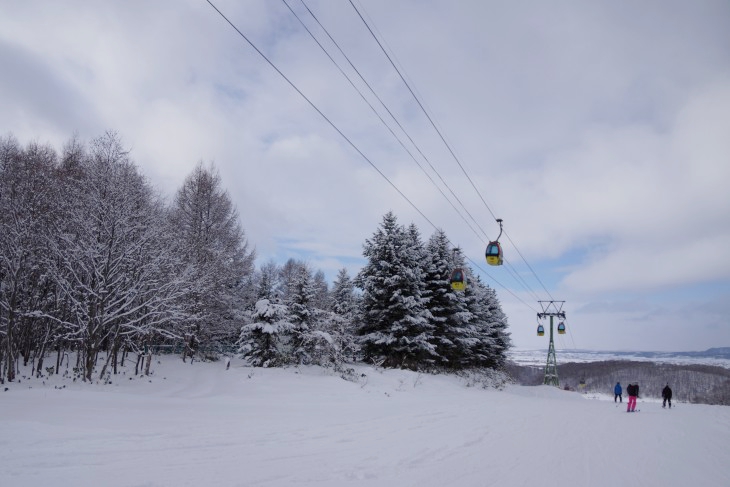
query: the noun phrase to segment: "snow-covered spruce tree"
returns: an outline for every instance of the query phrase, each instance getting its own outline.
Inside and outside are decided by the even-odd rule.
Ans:
[[[288,277],[289,282],[287,286],[288,292],[288,299],[286,303],[288,306],[292,324],[291,359],[296,364],[311,364],[317,361],[317,357],[313,355],[318,344],[318,336],[313,334],[315,325],[314,320],[314,292],[312,271],[303,263],[299,263]]]
[[[329,288],[324,272],[321,269],[315,272],[313,279],[313,290],[314,294],[313,299],[313,303],[315,308],[323,310],[327,310],[331,309],[331,302]]]
[[[359,301],[354,291],[355,287],[354,281],[350,277],[346,268],[341,268],[333,284],[330,301],[333,315],[329,325],[326,329],[335,329],[331,332],[335,340],[339,340],[338,349],[341,355],[341,361],[346,362],[352,362],[356,360],[360,348],[355,339],[355,322]]]
[[[450,274],[455,267],[465,268],[462,255],[451,248],[447,237],[443,230],[437,230],[430,238],[426,247],[426,256],[425,287],[424,296],[427,300],[427,306],[431,314],[431,322],[434,328],[432,342],[436,349],[438,365],[453,369],[462,369],[469,361],[470,349],[474,344],[475,340],[469,322],[472,316],[468,309],[464,293],[452,290],[450,284]]]
[[[291,346],[291,359],[294,364],[306,364],[332,366],[337,370],[341,371],[347,346],[347,340],[342,334],[341,320],[332,311],[319,307],[327,302],[326,296],[320,296],[322,289],[318,284],[317,275],[324,276],[321,271],[314,275],[308,265],[302,262],[298,262],[293,271],[284,275],[289,277],[289,283],[287,287],[289,296],[287,303],[293,324]]]
[[[490,322],[491,336],[494,344],[493,347],[494,352],[492,360],[488,365],[493,368],[502,368],[507,360],[507,353],[512,346],[511,335],[507,330],[508,326],[508,320],[502,308],[494,288],[486,286],[486,301],[491,320]]]
[[[315,321],[318,329],[312,331],[311,338],[313,349],[310,353],[317,364],[327,367],[331,366],[336,372],[347,372],[346,363],[355,361],[355,355],[358,349],[354,336],[349,328],[349,322],[342,316],[332,311],[322,310],[315,310]]]
[[[350,277],[346,268],[343,268],[338,271],[338,274],[333,284],[331,295],[332,310],[336,313],[344,317],[349,318],[352,322],[357,306],[357,299],[354,292],[355,286],[354,282]]]
[[[275,328],[266,328],[270,336],[262,337],[262,325],[254,319],[252,324],[243,327],[241,335],[242,354],[246,357],[252,357],[258,349],[270,347],[272,343],[276,344],[277,360],[268,364],[278,366],[307,364],[332,366],[339,371],[343,362],[342,355],[347,349],[347,338],[339,335],[339,319],[332,311],[317,308],[317,289],[315,275],[306,263],[291,258],[284,266],[279,267],[272,261],[265,264],[256,273],[257,293],[260,300],[253,315],[260,315],[261,301],[266,300],[270,309],[276,305],[279,326]],[[252,340],[252,335],[262,338]],[[251,363],[260,363],[262,360],[255,360]]]
[[[294,291],[295,283],[304,263],[298,260],[290,258],[280,267],[277,267],[277,289],[283,302],[291,302],[291,297]]]
[[[415,370],[431,365],[435,357],[435,351],[431,342],[433,330],[422,294],[424,285],[418,258],[423,253],[422,244],[418,238],[399,225],[394,214],[390,212],[385,215],[381,224],[371,239],[366,240],[363,253],[368,262],[355,279],[356,284],[362,291],[359,336],[365,360],[382,362],[384,366],[407,368]]]
[[[259,270],[254,272],[255,291],[256,301],[263,299],[267,299],[272,302],[277,302],[281,300],[281,296],[280,287],[278,283],[279,269],[277,265],[274,261],[269,261],[261,266]]]
[[[189,354],[201,343],[210,346],[226,343],[235,338],[240,323],[234,319],[242,314],[236,307],[243,304],[237,293],[237,285],[253,271],[254,251],[248,251],[248,243],[239,221],[238,214],[232,203],[228,194],[223,188],[219,174],[213,167],[206,167],[199,163],[177,192],[171,214],[171,218],[181,244],[182,256],[190,270],[191,280],[187,294],[182,302],[186,309],[187,316],[186,329],[186,350]]]
[[[291,317],[287,306],[265,298],[257,301],[250,322],[242,327],[238,343],[238,350],[242,358],[248,361],[250,365],[257,367],[276,367],[286,365],[290,360],[289,350],[291,346],[290,342],[293,325],[291,321]]]
[[[511,345],[510,335],[507,331],[507,318],[502,310],[495,291],[481,282],[480,277],[469,274],[470,280],[465,292],[468,308],[471,313],[471,318],[469,322],[470,335],[473,340],[470,347],[470,354],[465,365],[473,367],[502,368],[506,359],[506,354]]]

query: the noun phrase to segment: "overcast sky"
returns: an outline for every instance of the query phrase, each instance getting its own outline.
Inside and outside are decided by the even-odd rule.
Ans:
[[[486,283],[498,290],[517,348],[547,348],[547,337],[536,337],[538,300],[564,300],[569,333],[556,339],[557,348],[644,350],[695,350],[730,345],[730,5],[729,1],[469,1],[361,0],[354,2],[410,86],[406,86],[349,0],[304,0],[266,0],[215,0],[214,5],[336,126],[336,130],[204,0],[34,1],[0,2],[0,135],[12,134],[24,144],[34,140],[60,148],[75,132],[86,142],[108,130],[117,131],[144,175],[170,199],[198,161],[216,164],[260,263],[302,258],[332,279],[343,266],[354,276],[363,263],[362,246],[391,209],[402,224],[416,223],[426,240],[438,226],[459,246]],[[486,243],[500,232],[494,217],[504,219],[505,267],[489,267],[483,258]],[[308,7],[376,94],[376,98],[308,11]],[[333,63],[290,10],[294,10],[338,64]]]

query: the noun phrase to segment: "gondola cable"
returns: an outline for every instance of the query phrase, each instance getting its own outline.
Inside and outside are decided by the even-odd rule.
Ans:
[[[397,73],[432,126],[448,150],[479,197],[486,208],[496,221],[497,218],[479,190],[450,145],[446,140],[443,134],[425,108],[420,100],[395,63],[357,7],[353,2],[353,0],[349,0],[349,2],[367,29]],[[549,292],[522,254],[518,250],[518,253],[527,266],[546,292],[550,296]],[[517,249],[516,245],[510,240],[513,246]]]
[[[457,195],[444,179],[398,119],[387,106],[329,32],[308,6],[304,0],[300,0],[310,15],[320,27],[372,94],[427,164],[436,175],[444,186],[482,233],[488,239],[486,233],[477,220],[469,211]],[[320,48],[328,57],[371,109],[406,152],[462,219],[477,237],[481,240],[481,237],[429,174],[403,142],[344,71],[289,4],[286,0],[282,0]]]
[[[414,208],[435,230],[439,228],[390,180],[336,125],[287,77],[283,72],[221,11],[213,4],[211,0],[205,0],[238,34],[243,39],[309,104],[359,155],[389,183],[392,188]],[[469,259],[477,267],[514,297],[528,307],[534,310],[534,308],[505,286],[491,276],[474,262]]]
[[[423,152],[397,118],[382,100],[326,28],[308,6],[304,0],[300,0],[304,7],[355,72],[386,111],[422,157],[460,205],[486,238],[486,243],[492,244],[487,234]],[[347,80],[391,134],[431,182],[477,237],[481,239],[469,222],[423,167],[365,96],[309,28],[306,24],[286,0],[282,0],[287,7],[319,47]],[[501,259],[501,249],[499,253],[500,258],[499,265],[504,261],[507,265],[507,271],[514,279],[521,286],[537,300],[541,299],[507,259]],[[490,275],[486,273],[491,279],[495,279]]]
[[[413,154],[407,147],[356,85],[320,42],[286,0],[281,0],[283,2],[325,54],[358,93],[362,99],[410,157],[413,161],[447,201],[472,231],[479,239],[479,235],[469,222],[428,173],[421,165]],[[388,108],[353,64],[329,33],[309,9],[306,4],[302,1],[303,4],[335,45],[361,79],[391,117],[413,144],[422,156],[423,155],[418,147]],[[431,166],[446,187],[459,202],[458,198],[432,166]],[[464,209],[469,214],[463,204],[461,204]]]

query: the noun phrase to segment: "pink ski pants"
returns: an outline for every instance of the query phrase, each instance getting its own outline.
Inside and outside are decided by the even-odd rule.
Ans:
[[[636,396],[629,396],[628,400],[627,411],[634,411],[636,406]]]

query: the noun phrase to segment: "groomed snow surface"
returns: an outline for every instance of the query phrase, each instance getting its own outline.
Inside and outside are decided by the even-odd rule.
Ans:
[[[666,411],[656,400],[638,400],[639,413],[628,414],[610,398],[588,397],[550,387],[509,386],[503,391],[466,386],[464,379],[358,366],[359,382],[346,381],[322,368],[252,369],[234,359],[228,371],[224,362],[184,364],[178,357],[155,357],[152,377],[112,376],[112,385],[80,383],[54,375],[51,379],[25,379],[0,386],[0,487],[120,486],[500,486],[685,487],[730,486],[730,407],[683,404]]]

